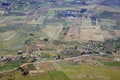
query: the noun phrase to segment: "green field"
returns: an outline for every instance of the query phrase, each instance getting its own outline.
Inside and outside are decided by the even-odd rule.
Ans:
[[[21,61],[22,60],[15,60],[17,61],[13,61],[9,63],[3,65],[1,66],[0,64],[0,71],[5,71],[3,70],[7,71],[5,70],[10,70],[20,66],[22,64]]]
[[[77,64],[72,62],[62,61],[61,62],[57,62],[56,67],[56,70],[46,71],[42,73],[34,75],[31,75],[23,76],[19,74],[14,75],[12,78],[14,78],[16,80],[120,80],[120,71],[118,70],[112,69],[109,67],[101,66],[97,66],[86,64],[87,63],[81,64]],[[58,65],[59,67],[59,69],[57,69]],[[8,78],[10,77],[5,77]]]
[[[113,66],[120,66],[120,61],[114,61],[110,62],[101,62],[105,65],[107,65],[112,67]]]
[[[16,75],[15,77],[16,79],[14,80],[70,80],[62,71],[58,71],[54,70],[55,71],[49,71],[39,75],[35,76],[26,76]]]
[[[51,16],[50,17],[52,16],[53,18],[54,14],[54,10],[50,9],[47,14],[47,16]]]
[[[34,38],[39,39],[41,37],[46,37],[46,34],[43,32],[42,31],[40,28],[34,27],[34,28],[31,26],[26,25],[28,26],[24,26],[20,29],[16,30],[14,30],[14,34],[16,31],[16,35],[9,39],[10,40],[3,41],[1,40],[7,39],[13,35],[13,32],[11,30],[7,30],[5,34],[4,33],[0,33],[0,36],[3,35],[3,37],[0,37],[0,55],[2,55],[11,54],[12,55],[18,52],[16,51],[26,46],[24,45],[26,44],[24,44],[26,40],[33,39]],[[31,34],[35,35],[33,36],[29,35]]]
[[[119,71],[115,71],[108,69],[100,67],[96,67],[87,65],[79,65],[77,66],[68,66],[64,69],[62,70],[67,76],[73,80],[119,80],[120,79],[120,75],[119,77],[120,73]]]
[[[66,2],[72,2],[74,0],[63,0]]]

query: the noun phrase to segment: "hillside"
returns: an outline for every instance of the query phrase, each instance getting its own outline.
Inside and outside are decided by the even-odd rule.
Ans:
[[[120,70],[119,66],[120,60],[120,0],[23,0],[0,0],[0,80],[58,80],[120,80]]]

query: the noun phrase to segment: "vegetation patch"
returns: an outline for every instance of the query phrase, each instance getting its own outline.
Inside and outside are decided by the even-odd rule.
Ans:
[[[30,76],[28,75],[29,76],[24,76],[16,75],[16,79],[14,80],[70,80],[62,71],[58,71],[54,70],[55,71],[49,71],[39,75],[34,76]]]
[[[101,62],[105,65],[112,66],[120,66],[120,61],[113,61],[109,62]]]
[[[22,66],[21,60],[15,60],[17,61],[12,61],[9,63],[5,64],[2,66],[0,66],[0,71],[9,70],[13,69],[20,66],[21,64]]]

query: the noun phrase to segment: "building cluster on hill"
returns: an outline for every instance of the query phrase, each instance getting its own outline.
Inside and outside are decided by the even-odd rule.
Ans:
[[[81,17],[83,13],[84,13],[88,10],[84,8],[80,10],[64,10],[56,11],[57,15],[56,13],[57,17],[61,18],[62,17]]]

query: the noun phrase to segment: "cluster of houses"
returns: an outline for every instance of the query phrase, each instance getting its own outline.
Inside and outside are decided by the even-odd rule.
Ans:
[[[17,57],[9,56],[0,56],[0,62],[9,62],[13,60],[17,59]]]
[[[13,5],[13,1],[11,0],[6,0],[2,2],[0,2],[0,15],[4,15],[6,13],[11,9]]]
[[[79,6],[88,5],[86,4],[90,3],[90,1],[82,0],[75,0],[69,1],[59,0],[60,1],[65,5],[70,5],[68,6],[75,5],[81,5]],[[50,2],[57,3],[58,0],[48,0]],[[90,0],[92,1],[94,0]]]
[[[56,15],[58,18],[65,17],[74,17],[72,18],[77,17],[81,17],[83,13],[87,12],[87,9],[84,8],[80,10],[64,10],[56,11]]]
[[[78,21],[78,19],[82,20],[83,17],[87,19],[88,17],[91,21],[91,24],[94,25],[101,24],[101,18],[99,16],[95,15],[92,14],[88,12],[89,10],[85,8],[83,8],[79,10],[67,9],[69,10],[59,10],[55,11],[55,16],[53,16],[60,19],[64,19],[68,18],[73,19],[77,19]],[[84,14],[88,13],[87,14],[87,15]],[[80,23],[80,22],[79,21],[79,23]]]
[[[72,4],[77,4],[82,5],[86,5],[86,1],[84,0],[75,0],[70,3]]]

